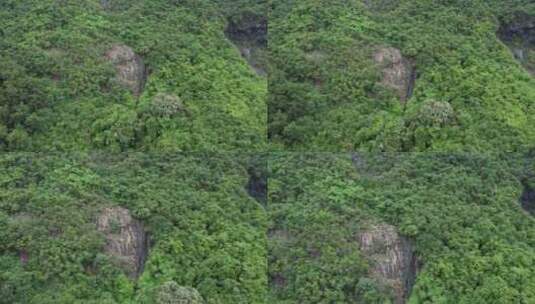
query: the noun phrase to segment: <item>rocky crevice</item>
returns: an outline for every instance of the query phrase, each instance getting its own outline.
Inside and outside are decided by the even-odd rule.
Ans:
[[[532,215],[535,215],[535,190],[531,186],[524,182],[523,187],[523,191],[520,198],[520,204],[523,209]]]
[[[267,24],[267,18],[264,16],[252,14],[246,14],[238,18],[229,19],[225,33],[226,37],[236,45],[241,55],[258,75],[263,76],[267,76],[267,68],[266,64],[267,58],[267,33],[268,29]]]
[[[381,80],[380,84],[383,86],[394,90],[399,98],[400,102],[404,103],[411,98],[414,88],[417,75],[416,70],[411,62],[401,54],[400,50],[390,47],[384,47],[378,49],[373,56],[374,61],[381,71]]]
[[[385,224],[375,224],[364,230],[358,235],[358,239],[360,250],[369,261],[370,265],[369,276],[379,282],[382,288],[391,290],[394,298],[394,303],[401,304],[405,303],[410,294],[420,267],[418,260],[414,252],[411,241],[404,237],[399,235],[393,226]]]
[[[535,76],[535,17],[524,13],[517,13],[513,16],[512,21],[502,22],[497,34],[500,40],[506,44],[510,48],[514,58],[522,64],[531,75]]]
[[[138,97],[143,91],[146,81],[148,72],[142,58],[138,55],[128,46],[117,44],[107,51],[105,55],[106,59],[114,65],[116,72],[116,78],[119,84],[131,91],[134,96]]]
[[[246,187],[248,194],[260,203],[265,205],[267,202],[267,177],[264,171],[258,168],[252,167],[248,168],[249,179]]]
[[[145,261],[148,254],[148,247],[149,239],[142,223],[131,216],[129,210],[121,207],[110,207],[102,209],[97,219],[96,225],[99,232],[103,233],[106,239],[106,244],[103,250],[113,258],[124,271],[132,278],[136,278],[142,273]]]

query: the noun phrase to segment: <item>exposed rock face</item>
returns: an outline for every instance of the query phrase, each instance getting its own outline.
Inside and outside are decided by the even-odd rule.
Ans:
[[[225,32],[227,37],[237,46],[242,56],[249,64],[258,75],[265,76],[267,75],[265,62],[266,58],[267,40],[267,17],[253,14],[248,14],[237,20],[230,20]]]
[[[520,201],[522,208],[532,215],[535,215],[535,189],[533,189],[528,185],[524,185],[524,188],[521,196]]]
[[[375,225],[360,233],[358,237],[360,248],[364,255],[369,258],[371,265],[370,276],[376,279],[387,287],[393,290],[395,304],[400,304],[404,303],[410,294],[418,269],[417,260],[412,248],[410,241],[403,237],[399,236],[395,228],[392,226],[384,224]]]
[[[250,196],[251,196],[261,203],[267,203],[267,177],[263,171],[257,168],[249,168],[248,172],[249,174],[249,180],[246,188]]]
[[[411,97],[416,75],[415,71],[409,61],[402,56],[400,51],[395,48],[388,47],[386,48],[382,48],[374,53],[374,60],[382,71],[382,77],[381,84],[384,86],[395,90],[400,99],[401,102],[404,102]]]
[[[502,25],[499,31],[499,34],[502,39],[506,41],[511,41],[515,38],[519,38],[524,44],[531,45],[535,44],[535,16],[531,16],[524,13],[517,13],[514,17],[512,22]]]
[[[131,48],[125,45],[114,45],[106,54],[106,58],[114,64],[117,74],[117,79],[119,83],[129,89],[135,96],[140,96],[146,81],[147,72],[142,58],[136,54],[134,52]]]
[[[514,56],[531,74],[535,76],[535,16],[531,16],[524,13],[517,13],[511,22],[503,23],[498,32],[499,37],[511,50]]]
[[[97,220],[97,230],[105,234],[106,240],[105,252],[117,259],[118,263],[123,267],[130,277],[135,278],[142,272],[148,249],[148,238],[141,222],[132,218],[128,210],[121,207],[109,207],[102,210]]]

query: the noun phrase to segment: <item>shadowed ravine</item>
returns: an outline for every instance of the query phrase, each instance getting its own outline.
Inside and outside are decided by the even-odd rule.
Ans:
[[[228,25],[225,32],[227,38],[233,42],[239,50],[241,55],[258,75],[263,76],[267,75],[266,65],[267,33],[267,20],[265,16],[250,14],[246,14],[237,20],[233,19],[228,21]]]

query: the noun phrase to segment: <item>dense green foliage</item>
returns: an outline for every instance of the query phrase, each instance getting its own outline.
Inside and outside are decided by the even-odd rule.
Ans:
[[[535,153],[527,153],[535,141],[535,37],[507,27],[535,19],[535,1],[531,0],[4,0],[0,1],[0,303],[41,304],[118,304],[395,303],[398,290],[373,273],[376,263],[359,243],[361,235],[372,227],[388,227],[409,244],[412,270],[406,292],[408,304],[440,304],[535,303]],[[108,232],[98,228],[104,210],[121,210],[143,227],[143,258],[135,272],[125,268],[121,255],[110,253]],[[385,69],[397,65],[377,58],[394,57],[398,50],[402,56],[396,68],[405,67],[402,90],[385,82]],[[132,53],[141,81],[121,78],[121,56],[110,56],[110,50]],[[109,231],[117,238],[123,228],[110,218]],[[123,245],[140,244],[126,236]],[[144,85],[132,89],[128,82]]]
[[[269,199],[268,212],[270,220],[270,228],[268,233],[270,293],[269,303],[355,303],[354,293],[360,277],[364,277],[368,265],[359,253],[355,238],[359,224],[359,219],[363,215],[354,199],[355,194],[363,190],[352,181],[356,178],[356,172],[347,159],[329,155],[297,155],[279,154],[269,158]]]
[[[0,3],[0,150],[35,151],[105,149],[115,151],[134,150],[183,150],[192,151],[239,150],[257,150],[264,146],[266,137],[266,80],[255,75],[236,49],[224,36],[230,5],[223,9],[217,1],[119,0],[107,1],[7,0]],[[116,72],[103,55],[115,44],[126,44],[144,59],[149,71],[148,81],[139,99],[113,81]],[[171,115],[159,115],[153,111],[152,101],[160,93],[173,94],[179,98],[186,110]],[[240,14],[243,10],[234,6],[233,14]]]
[[[466,1],[409,0],[391,1],[372,0],[296,1],[275,0],[271,6],[269,46],[271,51],[268,108],[269,137],[275,150],[345,151],[350,150],[375,151],[484,151],[488,150],[517,151],[532,144],[535,139],[535,112],[532,104],[535,99],[535,80],[516,62],[510,51],[498,38],[496,33],[501,23],[511,19],[520,10],[535,17],[535,5],[531,0],[490,1],[486,0]],[[373,61],[373,52],[384,46],[398,48],[404,56],[413,63],[417,72],[414,93],[404,105],[392,91],[378,84],[381,72]],[[453,111],[452,119],[444,124],[430,124],[424,108],[434,102],[448,103]]]
[[[68,155],[6,154],[0,160],[0,299],[0,303],[156,303],[154,299],[168,299],[174,294],[184,294],[187,287],[195,287],[207,303],[262,303],[266,292],[266,274],[265,215],[260,206],[246,191],[248,155],[201,155],[189,156],[153,154],[125,154],[114,156],[72,154]],[[149,232],[151,245],[143,274],[136,280],[130,280],[103,251],[104,236],[96,231],[95,218],[101,208],[118,205],[129,209],[135,217],[143,221]],[[23,252],[27,254],[27,264],[20,261]],[[177,284],[184,287],[172,287]]]
[[[388,303],[391,290],[383,290],[368,274],[371,262],[359,249],[355,235],[376,221],[394,224],[401,233],[413,240],[416,252],[423,265],[408,303],[530,303],[534,301],[535,226],[533,217],[521,209],[518,200],[524,188],[535,186],[535,162],[532,156],[509,154],[498,156],[466,154],[376,154],[352,156],[343,154],[271,154],[267,173],[264,158],[245,155],[212,155],[118,154],[65,154],[49,155],[13,153],[1,157],[0,194],[0,285],[1,303],[175,303],[177,298],[196,303],[201,295],[207,303],[262,303],[266,300],[271,303]],[[146,225],[152,243],[144,271],[137,280],[132,280],[103,252],[104,238],[95,228],[95,217],[103,207],[122,205]],[[264,208],[245,191],[251,172],[269,176],[269,199]]]
[[[353,160],[347,155],[319,154],[281,154],[270,157],[269,204],[270,229],[268,243],[269,251],[270,303],[388,303],[388,294],[379,292],[366,274],[369,266],[366,258],[359,253],[356,234],[371,221],[385,222],[397,226],[402,234],[413,239],[416,252],[423,264],[412,293],[409,303],[535,303],[535,219],[520,208],[518,201],[522,191],[522,180],[533,183],[535,159],[519,155],[504,155],[500,157],[465,154],[416,154],[384,154],[360,155]]]

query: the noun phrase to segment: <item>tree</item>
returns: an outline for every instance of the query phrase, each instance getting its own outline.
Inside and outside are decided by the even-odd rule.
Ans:
[[[174,281],[167,281],[161,285],[158,289],[156,297],[156,304],[199,304],[204,303],[203,299],[199,293],[195,288],[189,287],[184,287],[179,285]]]

